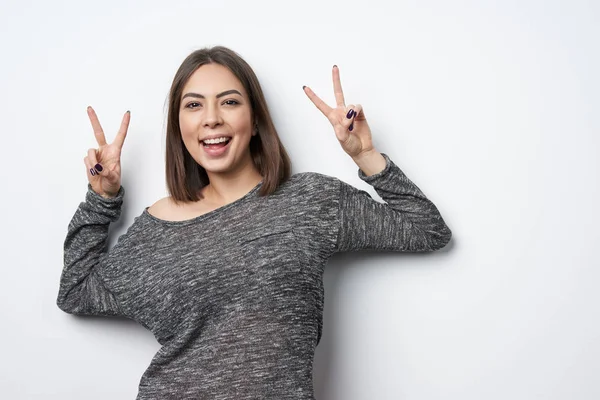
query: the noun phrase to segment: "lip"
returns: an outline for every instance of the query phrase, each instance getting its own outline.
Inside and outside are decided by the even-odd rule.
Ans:
[[[214,157],[218,157],[224,155],[228,150],[233,140],[233,138],[231,138],[227,144],[223,147],[217,148],[212,149],[214,148],[205,147],[203,142],[201,141],[200,140],[199,144],[202,148],[209,156]],[[207,139],[215,137],[223,137],[221,136],[215,136],[211,137],[204,138]]]

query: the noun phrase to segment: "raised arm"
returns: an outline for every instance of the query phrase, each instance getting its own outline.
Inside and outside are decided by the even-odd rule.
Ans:
[[[61,277],[57,305],[63,311],[74,314],[109,315],[124,315],[124,311],[113,294],[107,287],[102,277],[102,270],[109,264],[109,255],[106,248],[110,223],[119,219],[125,190],[121,185],[120,155],[130,121],[130,114],[128,110],[123,117],[120,128],[113,142],[108,144],[97,116],[92,107],[88,107],[87,111],[99,148],[88,149],[88,154],[84,159],[89,183],[85,201],[80,204],[69,224],[66,239],[64,243],[64,266]]]
[[[68,313],[79,315],[93,315],[126,316],[118,300],[108,288],[102,276],[102,271],[111,263],[107,248],[109,225],[119,219],[124,195],[124,187],[120,188],[116,196],[111,198],[105,198],[94,192],[90,184],[86,194],[86,200],[80,204],[69,224],[66,238],[64,244],[64,266],[61,276],[57,304],[60,309]]]
[[[381,203],[373,199],[369,193],[341,181],[340,185],[338,219],[339,227],[336,247],[336,251],[380,250],[410,252],[426,252],[441,249],[450,241],[452,234],[436,207],[385,153],[380,153],[385,161],[385,168],[376,174],[368,176],[360,168],[358,171],[359,178],[373,186],[385,203]]]
[[[425,196],[385,154],[377,152],[373,145],[371,132],[362,105],[346,105],[338,67],[334,65],[332,71],[333,88],[337,107],[330,107],[307,86],[303,87],[304,92],[320,111],[325,115],[332,125],[336,136],[343,150],[355,161],[359,168],[359,177],[373,186],[387,204],[378,203],[366,192],[340,181],[338,222],[339,228],[336,246],[336,251],[363,250],[385,250],[415,252],[431,251],[444,247],[451,238],[451,233],[434,204]]]

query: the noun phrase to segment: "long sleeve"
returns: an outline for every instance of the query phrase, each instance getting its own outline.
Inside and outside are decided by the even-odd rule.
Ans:
[[[57,304],[60,309],[70,314],[84,315],[125,316],[117,298],[106,286],[101,275],[101,271],[109,262],[109,254],[107,250],[107,242],[110,223],[119,220],[125,190],[121,187],[116,197],[108,199],[97,194],[88,182],[88,189],[85,200],[79,206],[69,224],[64,246],[64,266],[61,276]]]
[[[368,192],[356,188],[341,181],[338,216],[339,228],[336,247],[337,251],[380,250],[408,252],[426,252],[441,249],[450,241],[452,233],[435,206],[386,154],[381,153],[386,161],[385,169],[374,175],[366,176],[362,170],[358,170],[359,178],[370,184],[386,203],[381,203],[373,199]]]

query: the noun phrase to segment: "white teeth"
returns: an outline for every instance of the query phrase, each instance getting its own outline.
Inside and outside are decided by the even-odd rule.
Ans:
[[[214,144],[228,141],[231,138],[225,137],[219,137],[221,138],[208,139],[203,141],[204,143],[209,144]]]

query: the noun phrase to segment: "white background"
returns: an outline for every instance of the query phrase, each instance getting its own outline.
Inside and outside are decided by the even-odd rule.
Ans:
[[[599,210],[600,4],[593,1],[366,1],[271,2],[255,1],[3,1],[0,6],[0,88],[2,225],[0,398],[7,399],[135,399],[138,381],[159,346],[151,333],[130,320],[71,316],[58,309],[56,303],[67,225],[86,192],[87,178],[83,157],[96,144],[85,110],[89,104],[95,108],[111,142],[124,112],[131,109],[131,125],[122,154],[123,184],[128,191],[121,220],[111,228],[111,246],[143,209],[166,195],[164,172],[166,98],[176,68],[190,52],[203,46],[226,45],[241,54],[255,70],[263,86],[280,135],[292,158],[294,172],[314,171],[332,175],[376,195],[357,175],[357,167],[339,146],[330,124],[301,91],[308,84],[330,104],[334,102],[330,66],[339,65],[347,103],[362,103],[379,151],[387,153],[436,205],[453,232],[453,241],[441,251],[425,254],[376,253],[335,255],[327,266],[324,335],[315,357],[314,382],[317,400],[402,399],[411,400],[600,399],[600,305]]]

